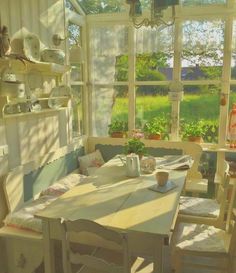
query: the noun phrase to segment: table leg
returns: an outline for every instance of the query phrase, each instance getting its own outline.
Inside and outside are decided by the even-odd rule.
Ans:
[[[45,273],[55,273],[55,263],[54,246],[53,241],[51,238],[50,234],[49,221],[48,222],[45,218],[42,223],[43,238],[44,264],[44,269]]]
[[[155,242],[154,257],[154,266],[153,273],[163,273],[163,253],[164,239],[162,238],[158,238]]]

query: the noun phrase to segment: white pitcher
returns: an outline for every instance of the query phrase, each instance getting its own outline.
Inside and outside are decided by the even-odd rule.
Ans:
[[[127,154],[126,161],[126,173],[128,177],[136,177],[140,176],[140,165],[139,156],[133,153],[132,153],[128,155]]]

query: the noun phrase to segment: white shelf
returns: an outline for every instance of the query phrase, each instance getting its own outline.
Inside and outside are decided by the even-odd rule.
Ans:
[[[15,72],[19,72],[20,74],[24,74],[28,73],[32,70],[36,70],[41,73],[47,75],[53,75],[58,76],[69,71],[70,70],[70,66],[66,65],[61,65],[53,63],[39,62],[35,63],[27,61],[22,62],[22,61],[14,59],[6,58],[0,58],[0,65],[1,69],[4,69],[8,67],[12,67]]]
[[[3,119],[17,118],[27,116],[40,115],[50,113],[54,113],[62,110],[68,108],[66,107],[59,107],[61,108],[53,109],[45,109],[38,111],[32,112],[28,112],[12,114],[5,114],[3,117]]]

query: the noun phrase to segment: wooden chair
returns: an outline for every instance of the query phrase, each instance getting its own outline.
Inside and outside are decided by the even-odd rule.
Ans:
[[[195,224],[185,223],[181,223],[177,226],[177,230],[174,232],[173,239],[173,264],[175,269],[175,273],[190,272],[188,271],[184,271],[184,269],[191,268],[191,272],[203,272],[203,273],[215,271],[223,273],[233,273],[233,261],[236,244],[236,224],[235,222],[236,214],[233,208],[234,195],[231,199],[227,216],[226,230],[219,229],[212,226]],[[235,196],[235,188],[233,193]]]
[[[178,221],[182,222],[203,224],[212,225],[219,228],[225,228],[225,217],[227,209],[228,201],[227,201],[229,185],[230,178],[229,171],[229,166],[226,161],[224,164],[224,176],[219,186],[217,194],[216,199],[212,199],[202,198],[193,197],[181,196],[180,201],[180,207],[178,217]]]
[[[116,272],[129,273],[130,269],[129,254],[126,234],[117,232],[106,228],[90,220],[80,219],[81,220],[70,221],[66,221],[62,224],[63,230],[62,248],[64,273],[73,273],[73,265],[79,265],[82,267],[77,272],[81,273]],[[82,245],[78,245],[78,249],[74,251],[72,249],[72,245],[75,241],[79,242],[82,235],[87,236],[88,244],[95,245],[92,241],[96,237],[96,246],[98,242],[105,248],[97,247],[93,247],[91,253],[80,253],[84,251]],[[109,247],[109,250],[106,250],[105,247]],[[116,260],[120,260],[118,264]]]

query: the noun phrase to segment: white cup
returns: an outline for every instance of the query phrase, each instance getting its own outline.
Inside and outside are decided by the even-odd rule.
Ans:
[[[163,186],[167,183],[169,176],[169,172],[167,171],[163,170],[161,171],[157,171],[156,174],[156,179],[159,186]]]

